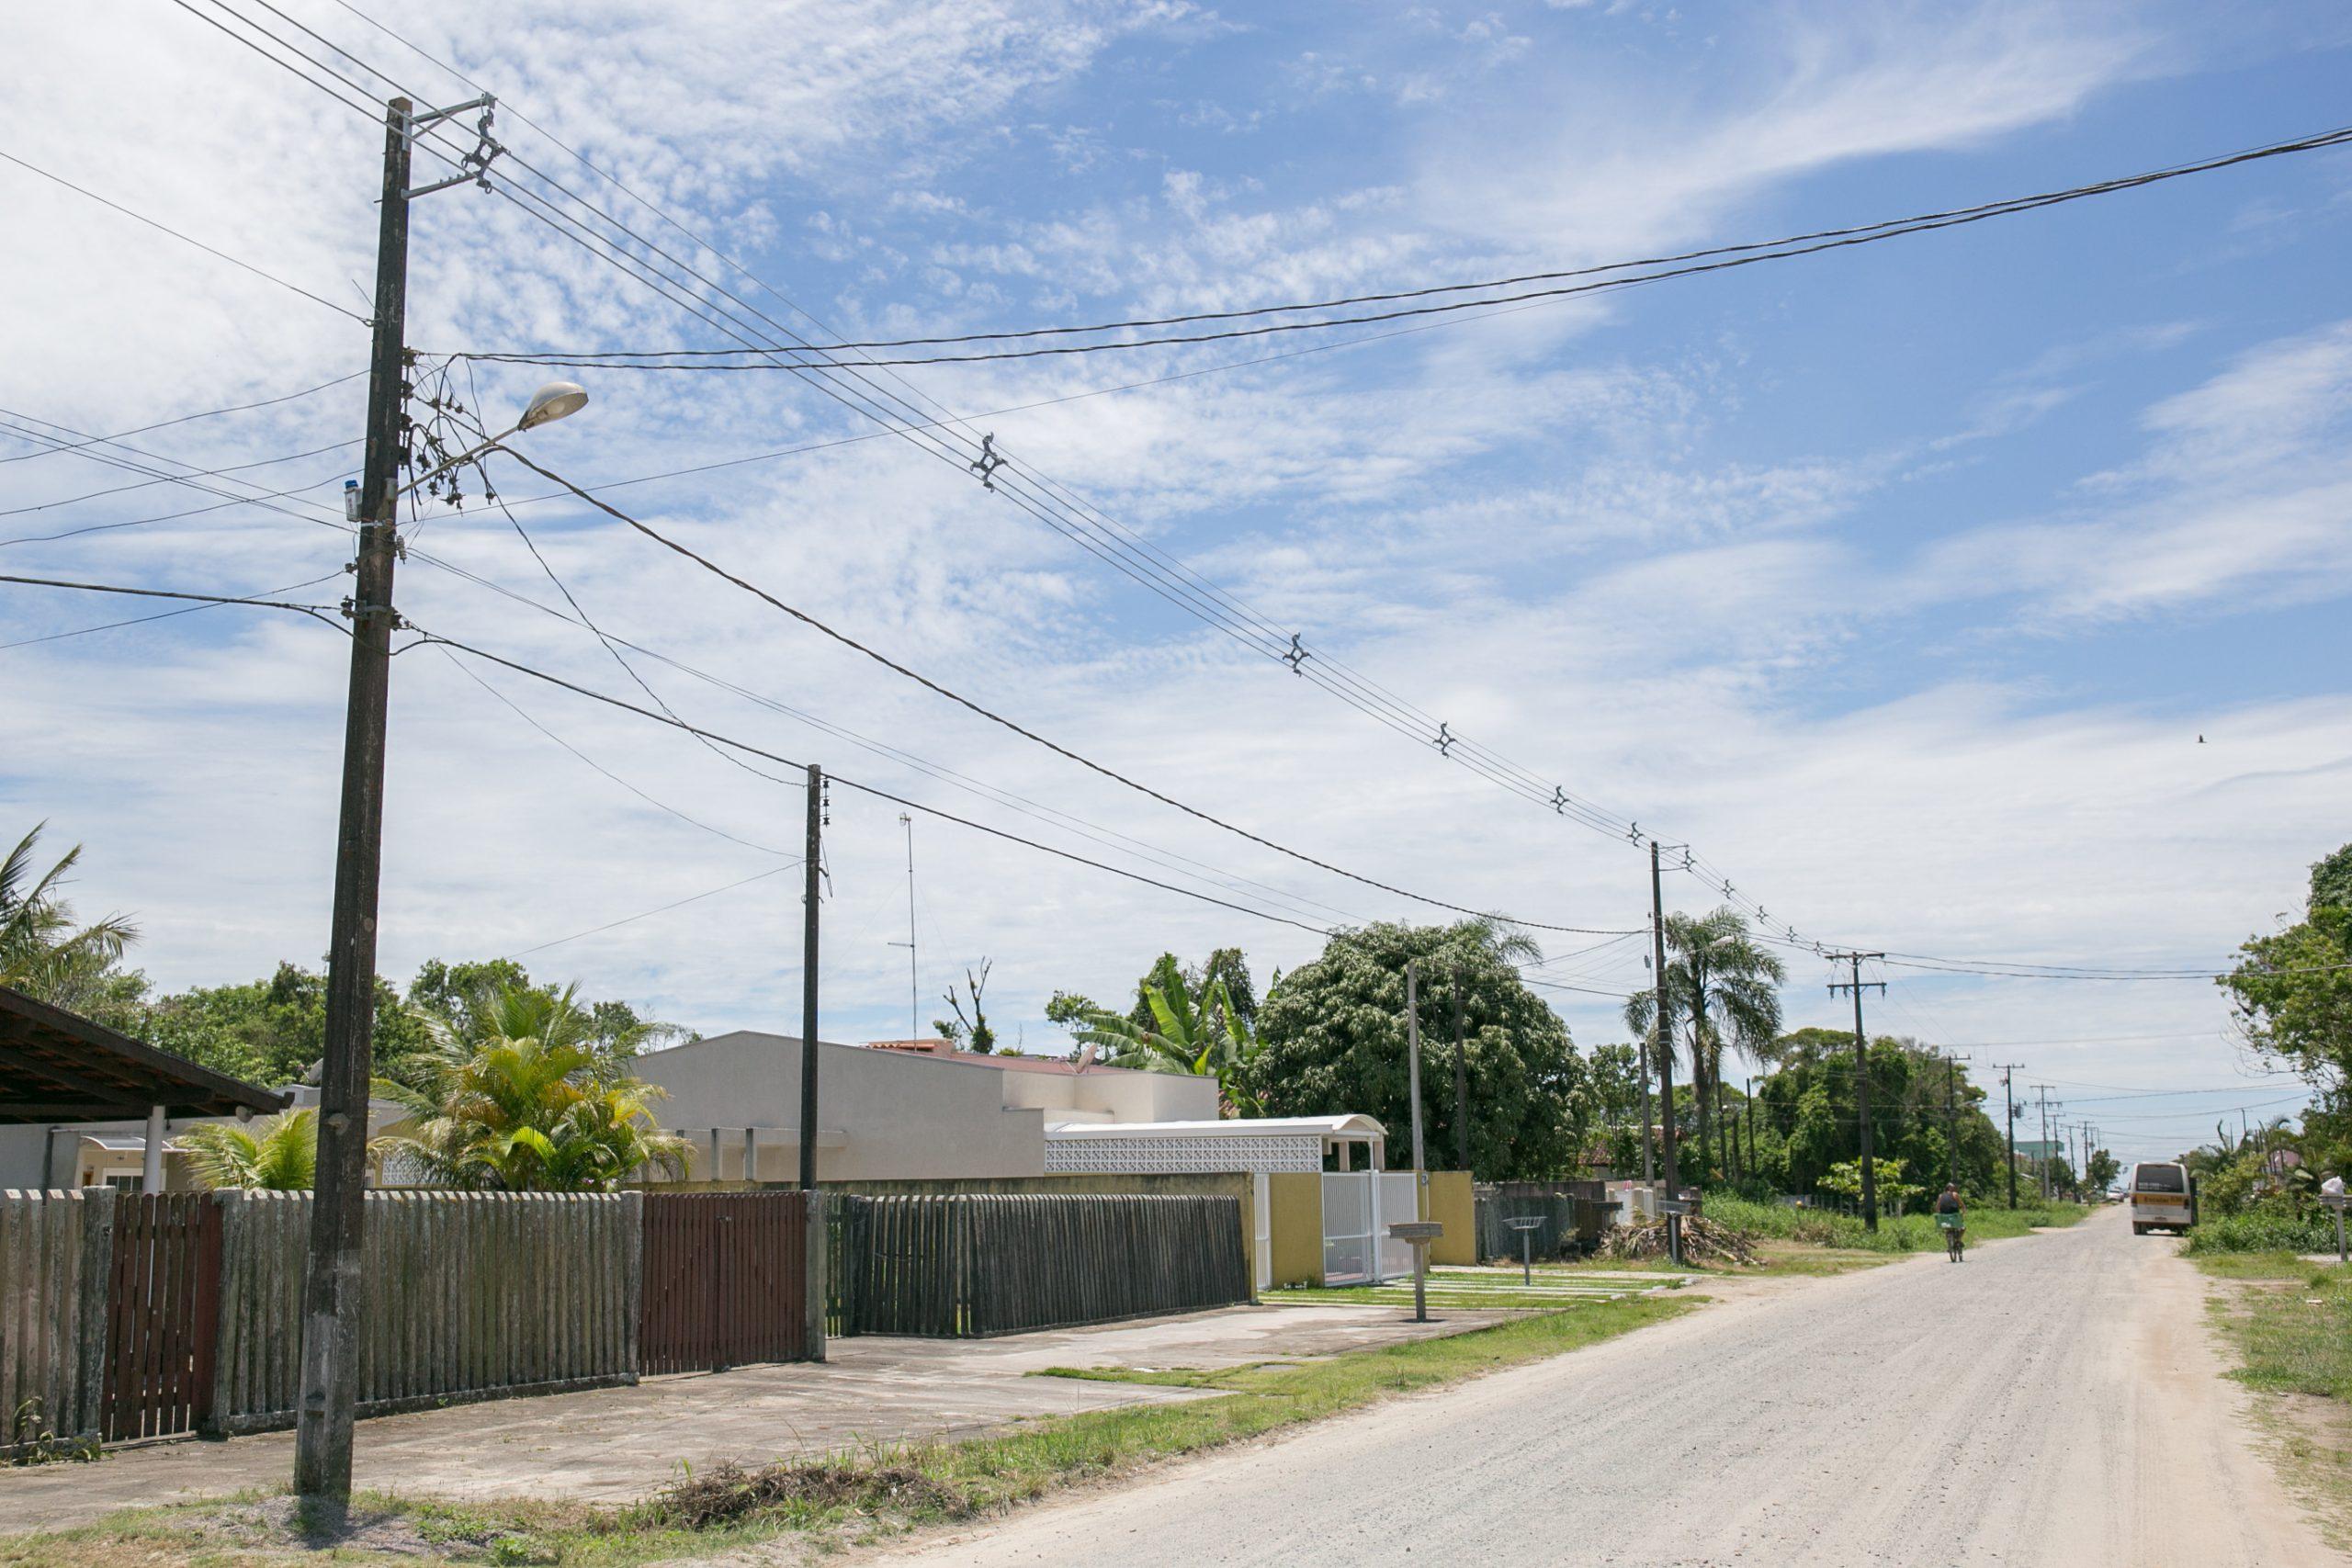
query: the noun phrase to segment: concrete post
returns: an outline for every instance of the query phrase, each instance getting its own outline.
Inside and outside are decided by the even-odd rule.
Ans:
[[[152,1106],[147,1119],[142,1169],[142,1193],[157,1193],[163,1190],[163,1148],[166,1126],[166,1110],[163,1105]]]
[[[804,1316],[805,1337],[809,1359],[819,1362],[827,1360],[827,1322],[829,1301],[829,1225],[826,1193],[811,1190],[804,1195],[807,1205]]]

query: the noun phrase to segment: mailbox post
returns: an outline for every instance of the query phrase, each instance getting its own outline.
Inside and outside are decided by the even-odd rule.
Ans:
[[[1415,1322],[1427,1322],[1425,1290],[1429,1246],[1442,1234],[1442,1224],[1432,1221],[1401,1221],[1392,1223],[1388,1228],[1391,1235],[1410,1245],[1414,1250],[1415,1261],[1414,1270]]]
[[[1532,1286],[1532,1234],[1545,1224],[1544,1217],[1539,1215],[1509,1218],[1504,1221],[1506,1227],[1522,1235],[1522,1286]]]
[[[2321,1201],[2334,1211],[2339,1263],[2347,1262],[2346,1208],[2348,1201],[2352,1201],[2352,1193],[2347,1195],[2342,1177],[2331,1177],[2323,1185]]]

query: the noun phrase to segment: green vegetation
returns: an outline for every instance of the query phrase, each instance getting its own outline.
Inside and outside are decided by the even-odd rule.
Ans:
[[[83,850],[76,844],[37,877],[33,874],[34,854],[44,824],[36,824],[0,862],[0,984],[63,1007],[86,1006],[103,993],[105,979],[138,931],[127,919],[113,916],[81,927],[60,892]]]
[[[317,1142],[317,1111],[314,1107],[288,1111],[244,1124],[228,1122],[197,1123],[179,1136],[178,1146],[188,1157],[190,1173],[202,1188],[307,1192],[315,1185]]]
[[[2198,1266],[2210,1276],[2236,1283],[2214,1295],[2208,1303],[2211,1319],[2241,1363],[2232,1375],[2254,1389],[2274,1395],[2301,1395],[2335,1402],[2336,1408],[2324,1414],[2284,1401],[2266,1402],[2256,1413],[2292,1489],[2317,1507],[2339,1547],[2352,1541],[2352,1453],[2344,1446],[2344,1402],[2352,1401],[2352,1268],[2332,1264],[2315,1267],[2282,1251],[2199,1258]]]
[[[1171,954],[1165,954],[1140,988],[1144,1020],[1089,1005],[1066,1006],[1064,1021],[1076,1022],[1075,1040],[1104,1049],[1111,1065],[1216,1077],[1221,1100],[1228,1113],[1246,1117],[1263,1114],[1259,1096],[1241,1086],[1241,1074],[1263,1047],[1223,975],[1190,985]],[[1237,965],[1240,955],[1233,950],[1221,950],[1218,958],[1229,953]],[[1247,996],[1248,976],[1244,968],[1239,976]]]
[[[1941,1252],[1946,1243],[1930,1214],[1886,1215],[1874,1234],[1858,1218],[1825,1211],[1800,1209],[1716,1194],[1705,1199],[1706,1217],[1751,1237],[1775,1237],[1815,1246],[1876,1253]],[[2032,1229],[2060,1227],[2075,1224],[2091,1212],[2082,1204],[2054,1202],[2013,1210],[1972,1206],[1968,1212],[1968,1236],[1972,1243],[2025,1235]]]
[[[1781,961],[1751,940],[1745,918],[1727,905],[1702,918],[1677,914],[1666,919],[1664,935],[1669,956],[1665,968],[1668,1028],[1658,1029],[1657,992],[1636,991],[1625,1003],[1624,1015],[1629,1031],[1650,1043],[1656,1066],[1674,1046],[1674,1022],[1684,1025],[1697,1137],[1692,1166],[1730,1172],[1729,1127],[1717,1126],[1724,1051],[1727,1043],[1759,1063],[1770,1058],[1782,1021],[1777,986],[1786,978]]]
[[[2336,1242],[2333,1213],[2319,1208],[2301,1214],[2267,1208],[2203,1219],[2190,1230],[2186,1251],[2192,1255],[2334,1253]]]
[[[1465,1110],[1453,1090],[1453,1011],[1457,999],[1464,1017],[1468,1141],[1474,1168],[1481,1179],[1552,1179],[1577,1168],[1595,1108],[1587,1069],[1559,1016],[1525,983],[1517,965],[1541,956],[1528,939],[1480,919],[1445,927],[1379,923],[1335,935],[1317,958],[1288,973],[1257,1010],[1256,1027],[1264,1047],[1240,1072],[1241,1088],[1261,1099],[1267,1115],[1367,1114],[1394,1130],[1408,1127],[1405,970],[1408,960],[1419,959],[1423,1099],[1427,1145],[1434,1162],[1451,1163]]]
[[[563,1564],[563,1568],[613,1568],[704,1556],[797,1531],[854,1540],[994,1509],[1162,1460],[1208,1450],[1446,1383],[1565,1353],[1692,1310],[1702,1297],[1600,1300],[1466,1333],[1296,1363],[1266,1363],[1212,1371],[1138,1374],[1136,1379],[1219,1391],[1214,1397],[1079,1414],[1024,1424],[1011,1433],[949,1445],[876,1450],[744,1471],[729,1467],[688,1475],[647,1502],[624,1508],[528,1500],[468,1506],[372,1495],[355,1500],[355,1539],[413,1562]],[[334,1546],[337,1538],[304,1532],[285,1498],[138,1510],[86,1529],[0,1540],[0,1562],[14,1568],[121,1568],[319,1557],[302,1548]],[[1063,1368],[1056,1375],[1098,1375]]]
[[[573,987],[560,994],[493,979],[475,990],[458,1019],[433,1018],[428,1026],[446,1063],[419,1105],[422,1118],[410,1134],[390,1139],[390,1148],[415,1160],[442,1186],[489,1191],[583,1191],[607,1190],[640,1166],[681,1177],[688,1168],[688,1142],[657,1128],[650,1106],[660,1092],[626,1072],[636,1041],[599,1042],[590,1015],[576,1005]]]

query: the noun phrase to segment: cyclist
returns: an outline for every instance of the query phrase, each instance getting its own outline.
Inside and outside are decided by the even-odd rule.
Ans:
[[[1963,1261],[1965,1220],[1963,1205],[1955,1186],[1948,1184],[1935,1202],[1936,1222],[1946,1233],[1948,1256],[1952,1262]]]

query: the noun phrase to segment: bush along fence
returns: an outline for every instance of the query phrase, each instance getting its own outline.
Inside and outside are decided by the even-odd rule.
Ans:
[[[1534,1258],[1550,1259],[1587,1255],[1597,1248],[1613,1213],[1603,1181],[1570,1180],[1555,1182],[1515,1182],[1478,1185],[1474,1190],[1479,1260],[1517,1261],[1522,1255],[1522,1236],[1508,1221],[1533,1218],[1543,1222],[1533,1228],[1526,1252]]]
[[[1208,1309],[1253,1299],[1237,1199],[1207,1196],[1034,1196],[939,1195],[901,1197],[836,1196],[830,1200],[829,1323],[832,1333],[974,1337]]]

